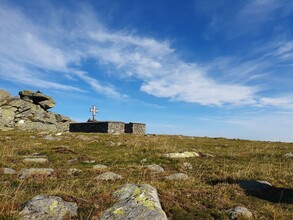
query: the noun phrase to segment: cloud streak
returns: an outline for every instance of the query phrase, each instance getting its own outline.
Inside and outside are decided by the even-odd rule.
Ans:
[[[71,85],[76,79],[81,80],[98,93],[115,98],[124,98],[129,97],[111,84],[102,81],[100,72],[88,72],[83,69],[83,62],[90,60],[95,60],[101,68],[109,67],[113,70],[111,76],[118,79],[129,78],[137,78],[141,84],[141,91],[157,97],[169,99],[173,101],[179,101],[204,105],[214,105],[218,106],[227,105],[280,105],[284,107],[292,106],[290,101],[281,97],[273,99],[268,97],[262,97],[258,94],[261,89],[258,85],[251,86],[246,83],[266,75],[265,71],[270,65],[262,59],[261,62],[239,60],[242,65],[235,66],[229,71],[231,59],[224,64],[220,58],[218,64],[212,62],[201,65],[195,62],[188,63],[178,56],[175,50],[168,41],[161,41],[151,38],[135,35],[127,31],[111,31],[101,24],[90,9],[83,8],[80,12],[71,13],[75,19],[69,19],[59,14],[52,23],[48,23],[46,28],[36,23],[22,12],[10,6],[0,3],[0,33],[0,62],[0,74],[3,79],[19,83],[41,87],[75,91],[82,91],[86,89]],[[288,42],[279,46],[274,55],[288,60],[293,49],[292,42]],[[280,6],[273,0],[259,0],[254,3],[262,7],[268,7],[263,17]],[[224,72],[223,77],[213,77],[211,73],[218,70]],[[243,11],[238,20],[249,12],[247,6]],[[226,75],[230,79],[238,75],[238,80],[224,80]],[[66,83],[61,84],[58,79],[59,75]],[[67,25],[63,24],[65,19]]]

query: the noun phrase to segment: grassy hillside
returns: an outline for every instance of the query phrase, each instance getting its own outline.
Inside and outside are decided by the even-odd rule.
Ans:
[[[256,219],[293,219],[293,158],[287,158],[282,155],[293,150],[293,144],[276,142],[260,142],[241,140],[232,140],[220,138],[206,138],[175,136],[157,136],[153,135],[145,136],[71,133],[65,133],[60,136],[52,134],[53,140],[43,139],[47,134],[35,132],[0,132],[0,167],[10,167],[19,172],[25,168],[40,167],[53,168],[57,174],[57,178],[47,179],[37,178],[21,180],[15,175],[0,174],[0,219],[18,219],[19,210],[24,203],[34,196],[39,194],[58,195],[68,201],[74,201],[79,204],[79,219],[90,219],[99,215],[113,204],[111,193],[120,186],[127,183],[147,183],[153,186],[158,190],[161,203],[169,219],[226,219],[225,209],[240,205],[249,209]],[[109,166],[108,170],[122,175],[124,179],[113,182],[97,182],[94,178],[98,173],[91,168],[96,164],[103,164]],[[275,187],[273,191],[261,193],[247,191],[239,185],[239,181],[247,180],[264,180],[269,182]],[[215,157],[200,157],[180,159],[165,158],[164,153],[191,151],[211,154]],[[36,154],[48,156],[49,163],[44,164],[24,163],[23,158]],[[189,176],[189,180],[175,181],[167,180],[162,177],[179,172],[185,173]],[[145,168],[149,164],[159,164],[166,170],[162,173],[155,173]],[[77,168],[83,170],[81,174],[74,176],[69,176],[66,171],[70,168]],[[184,162],[192,163],[193,169],[188,170],[183,167]],[[96,160],[93,164],[85,163],[86,160]]]

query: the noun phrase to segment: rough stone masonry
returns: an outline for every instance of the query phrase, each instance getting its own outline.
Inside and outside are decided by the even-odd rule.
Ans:
[[[55,104],[54,100],[50,97],[38,91],[36,92],[29,90],[24,90],[19,92],[19,97],[12,97],[6,90],[0,89],[0,130],[4,131],[16,129],[25,130],[33,130],[60,131],[69,131],[69,123],[73,122],[70,118],[65,116],[48,111],[48,109],[53,108]]]

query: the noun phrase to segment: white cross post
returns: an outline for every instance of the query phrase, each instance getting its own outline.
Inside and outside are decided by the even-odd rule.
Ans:
[[[94,105],[90,108],[90,112],[92,112],[93,120],[94,121],[95,121],[95,117],[97,112],[99,111],[96,107],[96,105]]]

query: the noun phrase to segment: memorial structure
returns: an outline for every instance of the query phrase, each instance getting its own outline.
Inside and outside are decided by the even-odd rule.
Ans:
[[[118,134],[122,134],[127,133],[144,135],[146,131],[146,125],[143,123],[139,123],[129,122],[129,123],[113,121],[97,121],[95,118],[96,114],[98,110],[94,104],[91,109],[90,107],[90,111],[92,114],[92,119],[89,119],[88,122],[76,123],[71,123],[69,129],[70,132],[86,132],[103,133]]]

